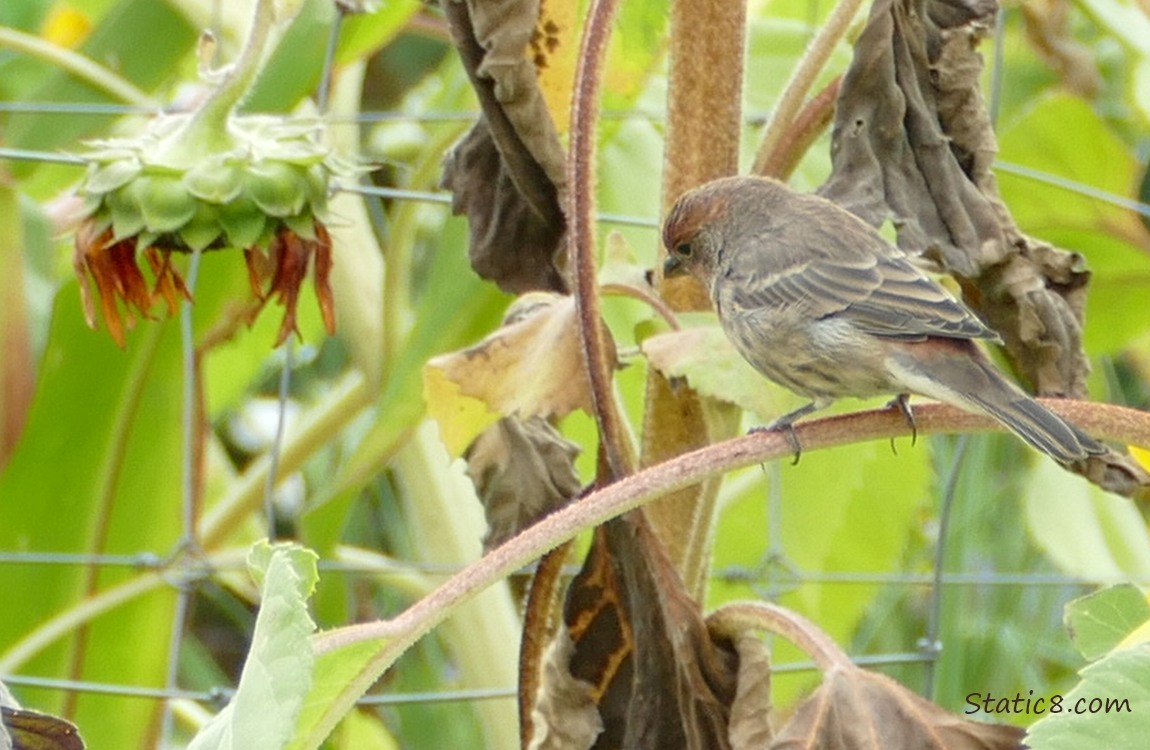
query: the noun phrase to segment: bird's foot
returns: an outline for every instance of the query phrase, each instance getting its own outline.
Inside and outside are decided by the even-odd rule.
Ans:
[[[767,425],[751,428],[750,433],[767,432],[783,432],[792,451],[793,455],[792,465],[798,465],[802,452],[802,447],[794,427],[794,421],[822,407],[820,403],[815,401],[777,418]]]
[[[917,441],[917,427],[912,408],[909,402],[909,394],[903,392],[887,403],[886,409],[897,409],[902,415],[911,432],[911,445],[914,446]],[[892,451],[897,454],[894,444],[894,439],[892,436],[891,441]]]

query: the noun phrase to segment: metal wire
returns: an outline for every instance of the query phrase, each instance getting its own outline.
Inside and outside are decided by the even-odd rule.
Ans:
[[[992,572],[970,573],[954,572],[937,575],[929,573],[833,572],[804,571],[796,566],[788,565],[787,585],[904,585],[910,587],[932,586],[937,580],[946,586],[989,587],[1058,587],[1128,583],[1150,587],[1150,579],[1132,579],[1128,576],[1101,576],[1085,579],[1064,574]],[[157,570],[172,569],[176,566],[171,557],[161,557],[152,552],[130,555],[42,552],[0,552],[0,566],[49,565]],[[353,576],[384,576],[402,573],[413,573],[432,578],[447,578],[463,570],[465,566],[414,561],[397,562],[389,568],[375,564],[357,564],[322,558],[316,565],[322,574]],[[716,568],[712,574],[712,581],[726,583],[764,583],[767,579],[760,570],[733,565]],[[216,572],[243,571],[247,564],[238,560],[212,564],[211,569]],[[562,575],[571,578],[579,571],[579,565],[564,566]],[[528,576],[536,569],[533,564],[523,568],[517,575]]]
[[[926,636],[918,642],[921,651],[935,658],[928,659],[924,669],[924,696],[933,700],[936,688],[936,669],[937,657],[943,646],[940,638],[943,597],[945,591],[944,580],[944,570],[949,538],[950,524],[960,475],[969,442],[969,435],[962,435],[958,439],[943,491],[939,516],[939,527],[934,559],[934,567],[931,584],[931,597]]]
[[[199,436],[197,369],[194,335],[194,323],[191,299],[183,299],[180,306],[180,325],[183,377],[182,428],[183,432],[182,461],[182,534],[178,545],[181,550],[192,553],[198,545],[195,534],[198,486],[197,447]],[[192,588],[179,585],[169,642],[166,685],[171,690],[178,689],[179,673],[179,657],[191,605]],[[191,253],[186,281],[188,294],[195,296],[202,256],[201,249]],[[174,720],[170,704],[165,704],[161,725],[161,737],[166,741],[171,735]]]
[[[1150,204],[1112,193],[1066,177],[1006,161],[996,160],[993,165],[996,170],[1019,176],[1084,196],[1099,202],[1135,212],[1150,219]],[[380,197],[392,200],[404,200],[451,205],[452,198],[449,193],[424,191],[360,184],[344,184],[337,187],[341,191]],[[61,153],[0,147],[0,160],[37,162],[79,166],[84,166],[88,163],[82,157]],[[601,222],[656,229],[659,225],[659,218],[599,212],[596,216]]]

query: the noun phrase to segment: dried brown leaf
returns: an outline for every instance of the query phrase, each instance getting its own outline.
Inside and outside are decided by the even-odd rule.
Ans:
[[[6,730],[13,750],[84,750],[85,745],[78,733],[76,726],[58,717],[5,705],[0,708],[0,721],[3,725],[0,729]]]
[[[542,685],[533,713],[534,736],[529,746],[530,750],[586,750],[592,747],[604,727],[593,694],[593,685],[571,675],[569,665],[574,649],[570,635],[564,627],[553,641],[543,664]]]
[[[590,409],[591,399],[580,347],[575,306],[573,298],[556,295],[532,294],[514,302],[503,326],[472,347],[432,358],[425,367],[425,384],[454,383],[462,396],[481,401],[494,413],[521,418],[563,416],[578,408]],[[427,389],[434,417],[449,420],[453,412],[446,389]]]
[[[851,67],[844,78],[836,113],[832,149],[833,173],[819,192],[877,226],[891,218],[898,228],[900,247],[930,260],[958,279],[966,299],[1004,339],[1006,355],[1039,396],[1085,398],[1090,367],[1082,345],[1082,324],[1089,274],[1082,255],[1062,250],[1023,234],[1000,198],[991,168],[998,146],[980,94],[981,59],[975,48],[992,27],[998,5],[994,0],[877,0],[856,48]],[[1070,468],[1111,491],[1128,496],[1144,485],[1146,478],[1127,457],[1112,451]]]
[[[453,212],[468,216],[470,231],[470,258],[476,272],[513,294],[533,290],[566,291],[567,285],[562,273],[562,247],[565,225],[562,208],[565,156],[541,90],[529,51],[539,14],[539,0],[447,0],[442,4],[455,42],[478,97],[483,113],[480,120],[446,158],[442,185],[453,192]]]
[[[484,539],[484,550],[489,550],[505,541],[536,520],[565,504],[580,491],[580,483],[573,462],[580,450],[578,445],[565,439],[545,419],[534,417],[526,420],[503,418],[482,433],[466,451],[467,473],[475,485],[486,514],[488,532]]]
[[[1005,339],[1008,355],[1039,395],[1083,397],[1089,368],[1081,347],[1081,319],[1089,275],[1079,255],[1062,251],[1023,235],[1000,200],[991,168],[998,147],[978,89],[982,60],[974,48],[992,27],[997,5],[993,0],[881,0],[875,3],[839,96],[833,140],[834,173],[820,192],[877,226],[889,218],[899,227],[899,244],[910,253],[928,256],[959,279],[967,299]]]
[[[773,750],[821,750],[1013,750],[1022,747],[1024,728],[1005,725],[974,722],[951,713],[915,694],[890,678],[849,665],[835,667],[826,673],[822,684],[798,709],[769,747]]]
[[[729,736],[732,750],[761,750],[768,747],[773,737],[773,729],[770,722],[771,704],[771,671],[770,652],[757,633],[745,630],[733,639],[733,645],[738,656],[738,682],[735,697],[730,709]]]
[[[570,586],[563,616],[575,648],[568,668],[573,676],[590,684],[604,727],[593,748],[641,747],[704,750],[730,748],[727,727],[736,684],[736,655],[725,645],[712,641],[697,604],[688,594],[681,579],[641,513],[633,513],[611,521],[598,529],[583,569]]]
[[[567,664],[569,676],[590,686],[590,695],[596,706],[602,729],[593,746],[597,748],[621,748],[626,731],[628,707],[634,679],[634,635],[628,615],[629,607],[626,591],[619,580],[618,572],[612,562],[603,527],[598,527],[582,568],[568,588],[563,608],[563,622],[561,634],[570,638],[573,650]],[[540,698],[552,690],[545,673],[539,692]],[[536,723],[536,734],[541,730]]]

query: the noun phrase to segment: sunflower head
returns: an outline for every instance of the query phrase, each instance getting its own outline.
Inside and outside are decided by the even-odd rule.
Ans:
[[[79,191],[86,211],[75,241],[74,264],[89,325],[95,326],[99,313],[118,345],[125,345],[124,329],[139,317],[153,317],[153,309],[161,300],[170,316],[180,299],[192,300],[172,259],[174,253],[239,249],[244,252],[258,312],[269,298],[283,305],[285,313],[276,344],[297,331],[295,306],[309,265],[313,265],[316,292],[327,332],[335,333],[335,317],[329,275],[332,264],[332,242],[326,226],[328,197],[333,176],[352,171],[319,142],[319,124],[262,116],[232,116],[227,129],[205,152],[202,140],[192,149],[183,137],[187,118],[163,116],[138,138],[98,141],[87,155],[89,169]]]

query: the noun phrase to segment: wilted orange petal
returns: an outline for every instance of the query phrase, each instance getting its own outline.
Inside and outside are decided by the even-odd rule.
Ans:
[[[73,259],[73,267],[79,282],[79,287],[84,314],[87,325],[94,330],[97,326],[96,313],[94,302],[92,298],[88,269],[87,256],[93,244],[101,241],[106,242],[106,238],[110,236],[110,232],[100,233],[95,230],[94,223],[89,221],[81,225],[77,231]]]
[[[137,263],[135,238],[129,238],[114,244],[105,251],[111,265],[116,289],[128,305],[134,306],[144,317],[151,317],[149,310],[153,299],[147,283]]]
[[[279,302],[285,306],[284,318],[275,345],[280,345],[294,332],[299,335],[296,317],[299,291],[306,273],[309,250],[308,244],[289,228],[283,226],[278,233],[271,249],[275,270],[268,295],[277,295]]]
[[[293,332],[298,335],[297,309],[300,290],[307,273],[309,263],[314,257],[315,289],[325,327],[330,335],[335,333],[335,311],[329,277],[332,266],[332,242],[326,227],[317,222],[315,226],[316,240],[305,239],[286,226],[281,226],[273,238],[265,254],[255,247],[245,250],[249,280],[254,296],[259,300],[250,318],[255,317],[269,299],[273,298],[285,307],[284,316],[276,341],[277,346],[283,343]],[[262,281],[268,274],[270,268],[271,281],[264,292]]]
[[[78,272],[90,274],[100,296],[102,313],[110,334],[119,346],[124,347],[123,322],[116,298],[123,295],[123,290],[131,284],[119,278],[123,263],[116,260],[117,248],[129,244],[125,240],[108,247],[112,234],[110,229],[97,234],[92,230],[90,224],[77,233],[76,251],[82,258],[73,260]],[[89,296],[84,300],[86,305],[90,305],[91,301]],[[80,285],[84,296],[87,284]],[[89,321],[93,322],[94,314],[89,314]],[[133,321],[129,313],[129,325]]]
[[[267,299],[262,287],[262,279],[265,274],[269,264],[267,256],[257,247],[244,249],[245,262],[247,266],[249,283],[254,297],[262,303]]]
[[[155,276],[155,283],[152,294],[152,298],[161,297],[165,300],[169,317],[177,312],[178,298],[181,297],[191,302],[192,298],[179,274],[171,263],[171,250],[162,250],[162,260],[159,251],[155,248],[148,248],[145,253],[151,268]]]
[[[314,250],[314,286],[327,333],[331,336],[335,334],[336,327],[334,305],[334,301],[329,279],[331,269],[333,265],[331,238],[324,225],[317,222],[315,226],[315,232],[317,239]]]

